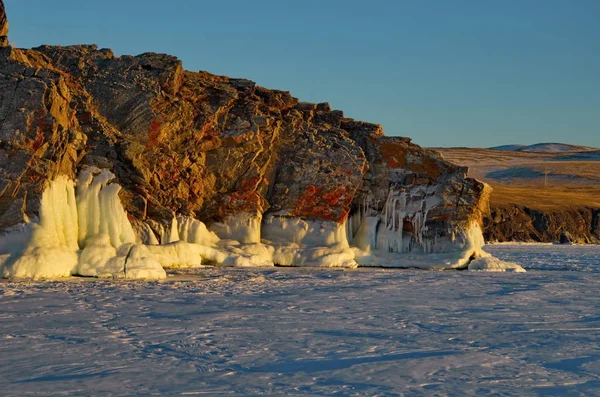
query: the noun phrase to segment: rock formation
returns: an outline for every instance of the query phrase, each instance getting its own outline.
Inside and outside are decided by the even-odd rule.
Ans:
[[[85,169],[110,170],[122,188],[118,196],[140,241],[166,244],[175,216],[203,221],[223,239],[234,239],[243,244],[258,244],[262,240],[287,242],[302,246],[328,246],[354,239],[361,250],[403,253],[458,252],[459,261],[451,266],[466,266],[469,260],[480,255],[480,247],[469,245],[470,233],[480,225],[488,191],[487,185],[466,177],[467,169],[444,161],[436,153],[412,144],[408,138],[385,137],[380,125],[351,120],[325,103],[315,104],[300,102],[286,91],[265,89],[248,80],[183,70],[181,62],[173,56],[152,53],[117,57],[108,49],[98,49],[95,45],[45,46],[27,50],[10,47],[6,39],[7,27],[4,8],[0,0],[2,45],[0,52],[0,230],[6,232],[39,218],[42,193],[61,175],[73,180]],[[274,264],[302,264],[296,259],[278,259],[275,253]]]
[[[579,207],[543,210],[530,208],[522,205],[508,203],[500,205],[494,205],[490,207],[490,213],[484,217],[484,225],[483,230],[486,240],[503,242],[510,241],[539,242],[550,242],[588,244],[600,244],[600,209],[594,208]]]

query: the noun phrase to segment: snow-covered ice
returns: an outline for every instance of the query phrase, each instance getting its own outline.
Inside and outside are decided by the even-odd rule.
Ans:
[[[528,273],[447,272],[380,269],[339,270],[295,268],[206,268],[183,270],[159,282],[118,280],[76,279],[50,282],[18,282],[0,279],[0,391],[1,396],[52,395],[217,395],[361,396],[598,395],[600,391],[600,297],[598,293],[600,246],[494,245],[485,248],[502,260],[524,263]]]
[[[515,262],[524,264],[527,270],[570,271],[600,272],[600,245],[561,245],[546,243],[519,243],[515,244],[505,243],[499,244],[489,244],[485,246],[485,250],[491,254],[503,260],[510,262]]]

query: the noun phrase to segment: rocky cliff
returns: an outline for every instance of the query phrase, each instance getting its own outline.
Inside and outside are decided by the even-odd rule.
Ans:
[[[300,102],[287,92],[259,87],[252,81],[183,70],[181,62],[173,56],[152,53],[117,57],[109,50],[90,45],[64,47],[46,46],[25,50],[8,45],[4,7],[0,1],[0,230],[13,231],[15,226],[33,222],[44,223],[40,216],[43,194],[54,180],[62,176],[74,181],[82,170],[110,171],[122,189],[118,195],[139,242],[167,244],[174,217],[201,220],[222,239],[233,239],[244,245],[276,241],[304,246],[328,246],[348,240],[363,250],[402,253],[460,252],[459,267],[481,254],[469,241],[472,231],[481,221],[488,191],[485,184],[466,177],[467,169],[442,160],[436,153],[412,144],[409,138],[386,137],[379,125],[349,119],[326,103],[315,104]],[[299,264],[294,259],[283,264]]]
[[[497,204],[490,207],[490,213],[484,217],[484,225],[483,230],[486,240],[503,242],[510,241],[539,242],[552,242],[586,244],[598,244],[600,240],[600,209],[596,208],[576,207],[565,209],[538,209],[516,204]]]

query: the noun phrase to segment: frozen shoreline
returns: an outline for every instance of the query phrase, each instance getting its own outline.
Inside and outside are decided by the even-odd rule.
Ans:
[[[572,245],[503,243],[501,244],[487,244],[484,248],[494,255],[503,260],[522,263],[527,271],[535,273],[547,271],[571,271],[600,272],[600,245]],[[158,282],[167,283],[179,281],[199,281],[217,274],[223,274],[267,271],[285,274],[289,273],[298,275],[325,272],[373,273],[386,272],[394,273],[413,272],[453,274],[457,271],[426,269],[418,269],[386,267],[333,268],[273,266],[259,267],[221,267],[208,266],[192,269],[170,269],[167,273],[167,278]],[[144,284],[143,281],[116,279],[100,279],[92,277],[74,277],[44,280],[43,282],[53,283],[60,282],[113,282],[117,284],[126,284],[132,282]],[[40,282],[27,279],[0,279],[0,284],[13,283],[35,283]],[[464,272],[457,272],[461,275],[467,274]]]
[[[38,219],[30,219],[0,235],[0,277],[21,279],[50,279],[84,276],[107,278],[160,280],[166,278],[166,269],[202,267],[206,263],[235,267],[298,266],[331,268],[382,267],[437,269],[466,269],[478,271],[525,272],[517,263],[502,261],[483,251],[484,241],[479,222],[473,219],[463,226],[447,231],[447,235],[428,235],[427,218],[430,210],[441,203],[435,193],[437,188],[420,186],[421,200],[411,201],[403,189],[390,189],[383,211],[371,208],[367,199],[356,214],[341,221],[305,219],[274,213],[267,215],[241,212],[208,226],[193,217],[173,214],[170,225],[143,222],[131,223],[118,195],[121,188],[110,170],[88,167],[81,170],[76,181],[62,175],[51,182],[42,194]],[[410,233],[403,232],[408,219],[412,228]]]

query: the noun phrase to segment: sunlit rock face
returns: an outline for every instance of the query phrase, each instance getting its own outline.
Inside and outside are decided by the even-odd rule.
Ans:
[[[482,254],[471,240],[486,206],[488,187],[466,176],[466,169],[443,160],[439,155],[411,143],[409,138],[385,137],[380,125],[351,120],[327,104],[301,103],[287,92],[258,87],[253,81],[184,70],[176,57],[157,53],[115,57],[111,50],[85,45],[64,47],[44,46],[27,50],[12,48],[7,41],[0,49],[0,190],[0,255],[5,255],[9,232],[43,217],[44,194],[53,183],[74,184],[77,215],[80,222],[75,240],[83,256],[95,257],[81,245],[102,246],[118,250],[129,244],[147,244],[150,254],[140,247],[133,251],[135,259],[152,257],[165,266],[178,266],[168,255],[175,255],[191,265],[199,265],[186,255],[203,255],[208,262],[229,265],[310,265],[325,266],[390,265],[390,259],[380,260],[377,254],[409,255],[454,254],[462,260],[441,262],[439,267],[461,267]],[[105,225],[97,224],[96,201],[105,199],[116,207],[103,210],[126,218]],[[0,0],[0,36],[8,30]],[[78,261],[76,272],[93,274],[95,266],[84,266]],[[103,169],[115,176],[109,184],[102,181]],[[85,176],[85,169],[97,169],[93,176]],[[394,259],[393,266],[403,266],[402,259]],[[198,234],[199,221],[206,230]],[[104,228],[122,227],[105,233]],[[208,250],[189,247],[214,247]]]
[[[0,46],[7,46],[8,44],[8,23],[4,7],[4,5],[0,0]]]

